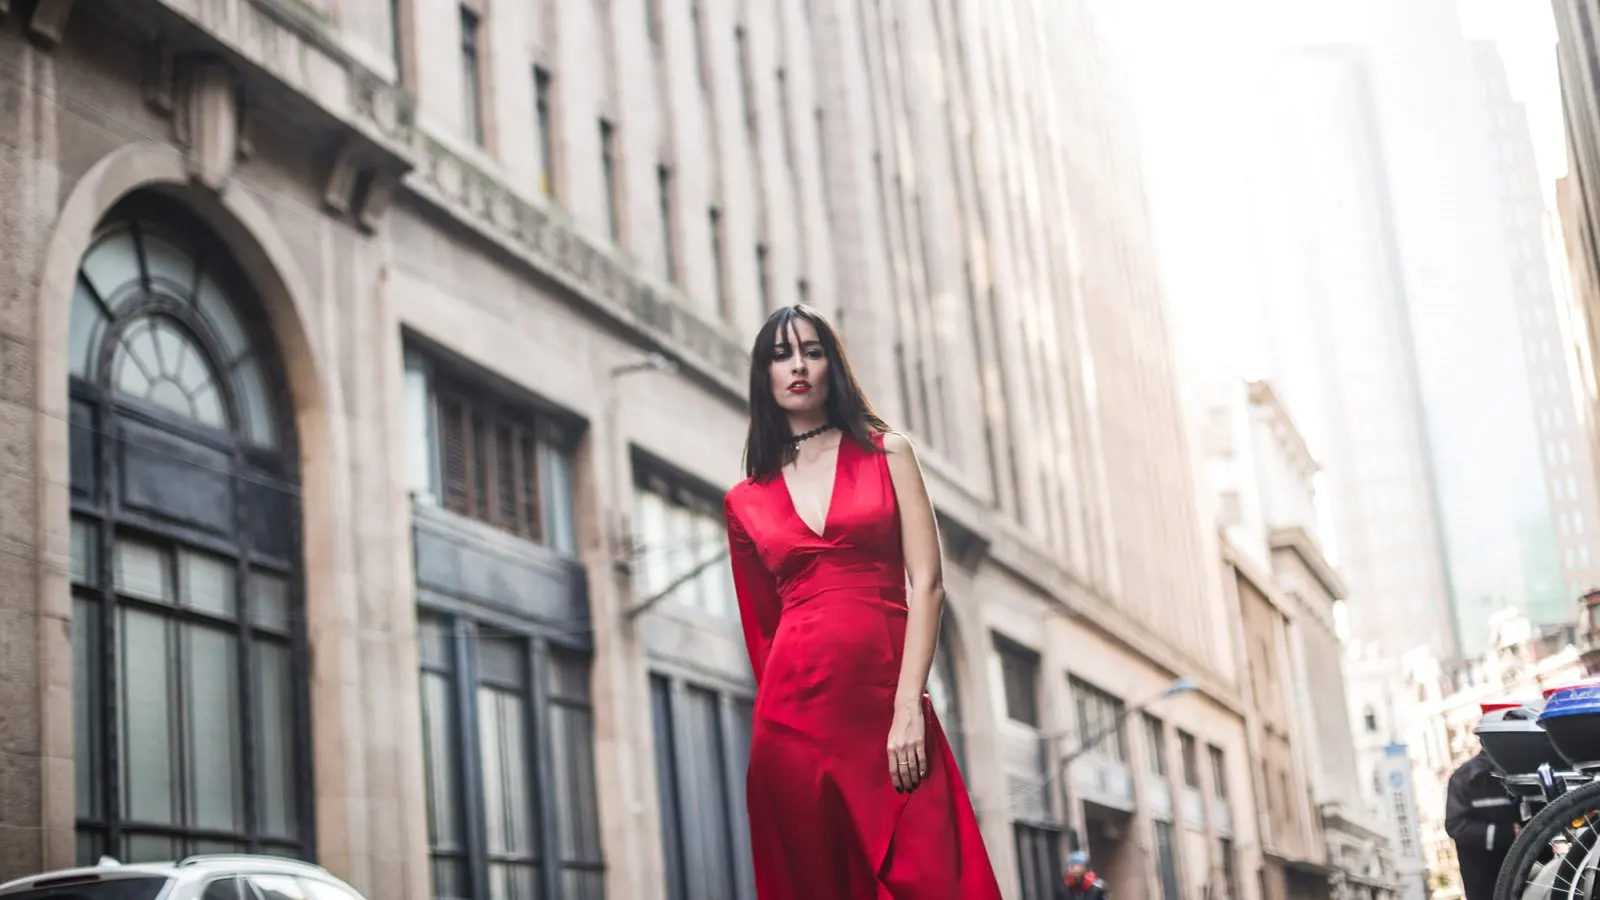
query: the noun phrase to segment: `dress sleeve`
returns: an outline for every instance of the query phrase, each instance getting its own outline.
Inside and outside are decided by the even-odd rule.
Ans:
[[[724,512],[728,535],[733,578],[740,610],[740,617],[754,676],[759,687],[770,646],[776,631],[781,607],[775,580],[764,564],[755,545],[729,502],[725,499]]]

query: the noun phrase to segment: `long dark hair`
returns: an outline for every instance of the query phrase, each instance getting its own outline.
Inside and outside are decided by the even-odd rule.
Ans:
[[[792,334],[797,320],[804,319],[814,327],[828,363],[828,394],[826,404],[827,422],[870,452],[879,451],[871,437],[891,430],[887,423],[875,413],[853,373],[836,330],[822,313],[802,303],[777,309],[758,332],[751,354],[749,397],[750,416],[745,449],[746,476],[759,480],[770,479],[792,460],[795,449],[787,416],[774,398],[770,369],[780,335]],[[794,352],[800,352],[796,334]]]

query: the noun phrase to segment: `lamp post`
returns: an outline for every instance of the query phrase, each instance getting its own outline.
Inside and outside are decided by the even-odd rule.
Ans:
[[[1082,740],[1078,747],[1061,757],[1057,764],[1056,775],[1059,782],[1068,834],[1069,851],[1080,850],[1079,834],[1072,820],[1069,767],[1075,760],[1096,747],[1109,735],[1119,730],[1130,715],[1147,709],[1162,700],[1196,691],[1198,686],[1194,679],[1184,676],[1174,680],[1158,694],[1134,705],[1125,706],[1114,722]]]

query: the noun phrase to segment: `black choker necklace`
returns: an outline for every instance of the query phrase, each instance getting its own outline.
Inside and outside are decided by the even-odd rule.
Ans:
[[[788,438],[788,443],[793,446],[797,446],[804,441],[827,432],[835,427],[831,424],[825,424],[800,434],[792,436]]]

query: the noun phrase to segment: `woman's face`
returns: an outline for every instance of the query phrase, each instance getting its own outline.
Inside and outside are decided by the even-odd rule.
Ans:
[[[814,325],[804,317],[796,317],[776,335],[770,367],[771,382],[775,400],[780,408],[790,415],[808,413],[823,409],[828,399],[829,362]]]

